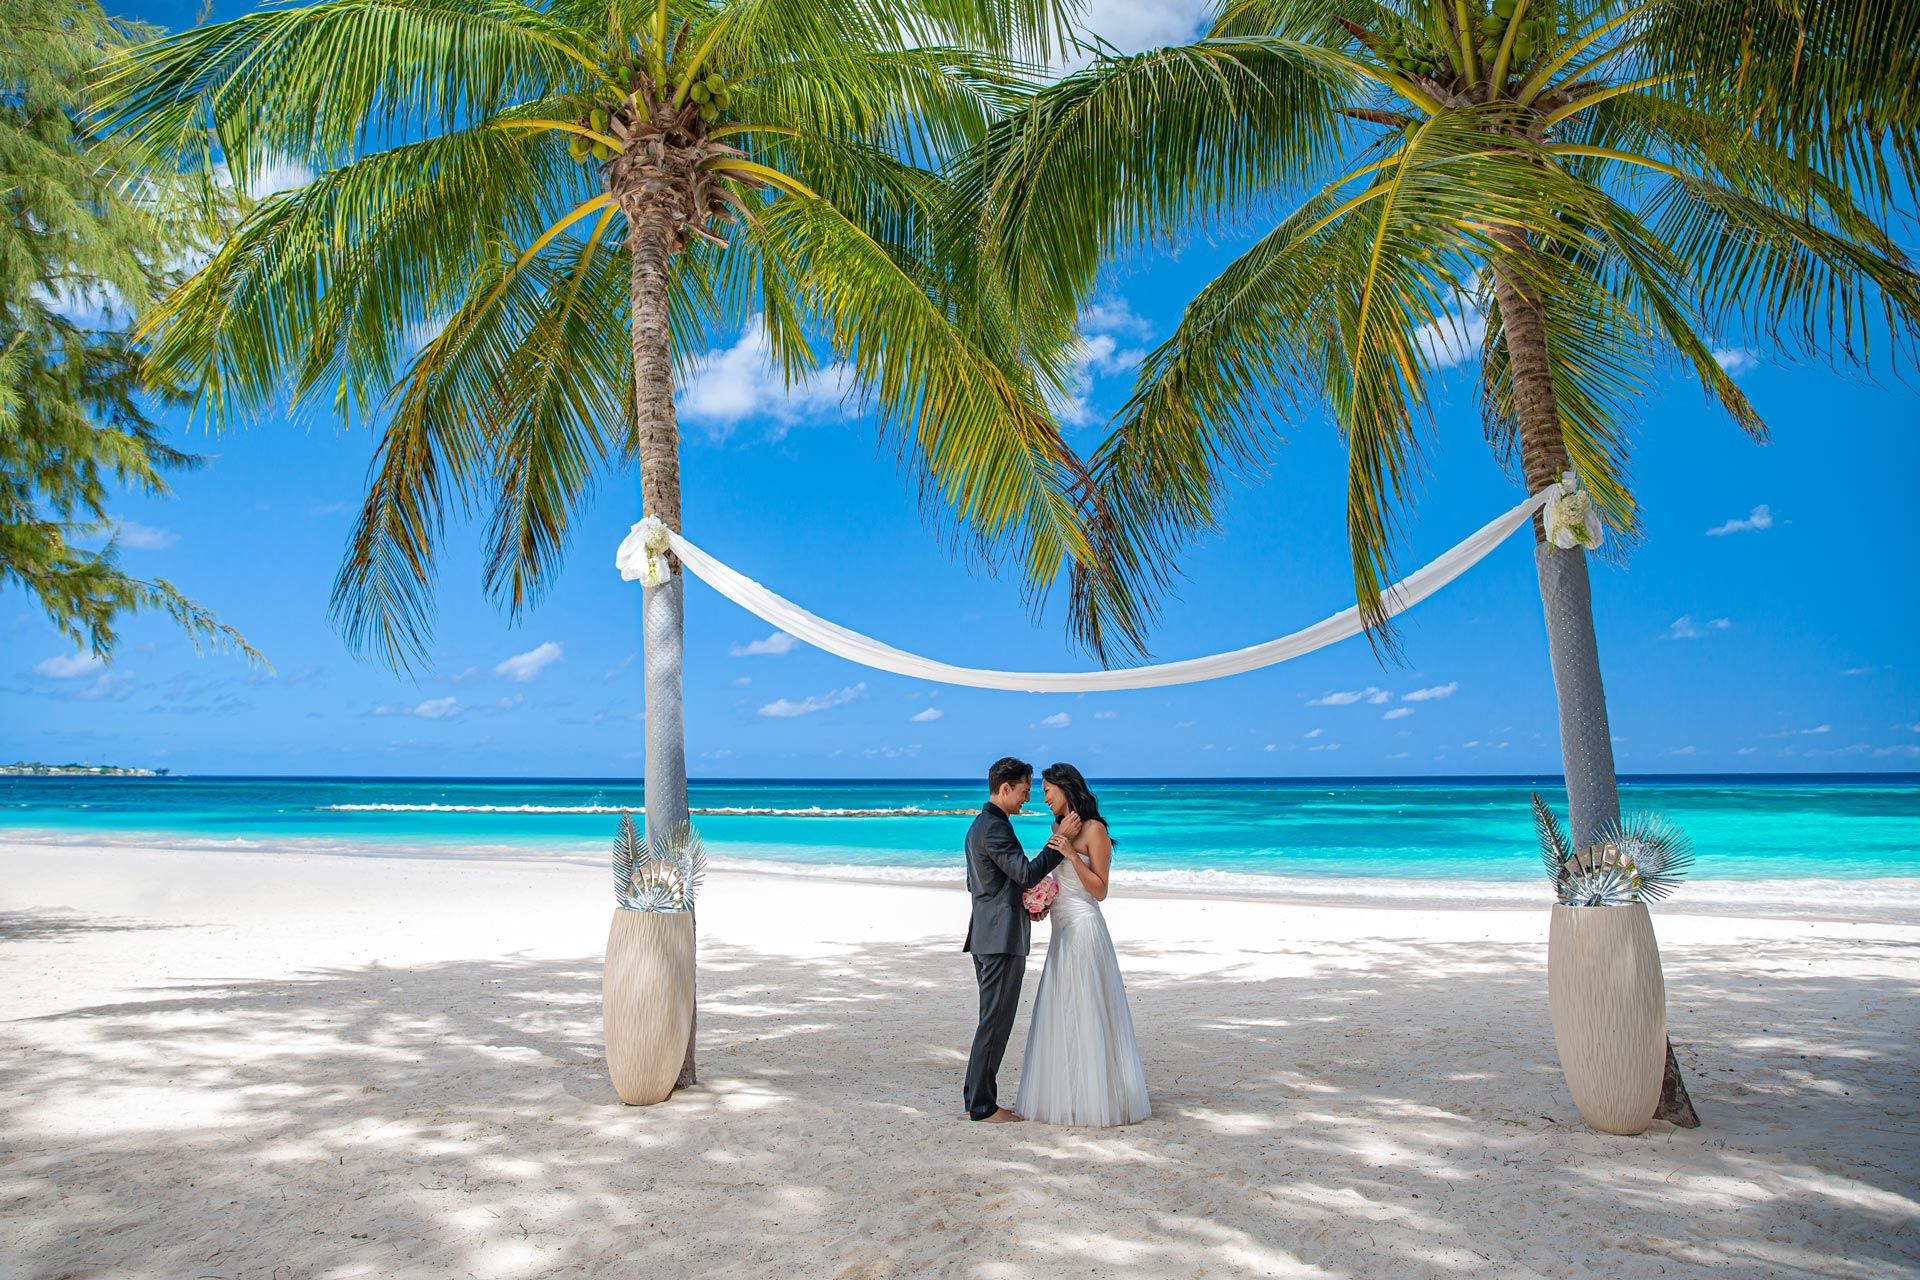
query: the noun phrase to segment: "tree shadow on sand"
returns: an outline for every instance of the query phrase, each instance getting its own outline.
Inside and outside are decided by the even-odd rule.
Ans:
[[[599,956],[320,970],[290,981],[175,982],[121,1003],[78,1007],[0,1027],[0,1276],[208,1276],[1089,1276],[1828,1275],[1919,1274],[1912,1236],[1916,1166],[1912,950],[1864,938],[1852,944],[1866,978],[1799,977],[1715,945],[1678,948],[1667,957],[1674,1026],[1706,1128],[1611,1139],[1581,1126],[1561,1083],[1547,1022],[1540,948],[1477,943],[1274,944],[1223,967],[1186,948],[1128,948],[1123,955],[1156,1109],[1149,1122],[1119,1131],[965,1125],[957,1099],[972,1015],[971,969],[949,941],[848,947],[804,958],[702,942],[702,1084],[653,1109],[620,1107],[599,1058]],[[1017,1080],[1025,1013],[1001,1085]],[[1858,1005],[1869,1015],[1843,1025],[1831,1011]]]

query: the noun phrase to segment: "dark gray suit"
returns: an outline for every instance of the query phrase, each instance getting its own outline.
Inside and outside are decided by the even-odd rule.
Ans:
[[[981,1120],[997,1111],[997,1076],[1018,1007],[1026,957],[1030,949],[1030,921],[1021,896],[1060,864],[1062,856],[1050,848],[1028,860],[1006,813],[989,801],[974,821],[966,837],[967,879],[972,901],[970,924],[963,949],[973,954],[979,993],[979,1021],[969,1058],[964,1087],[964,1100],[970,1119]]]

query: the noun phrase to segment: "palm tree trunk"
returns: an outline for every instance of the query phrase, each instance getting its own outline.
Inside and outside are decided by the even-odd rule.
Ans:
[[[682,525],[669,309],[668,268],[675,244],[674,227],[669,215],[635,201],[625,205],[630,235],[632,340],[643,515],[655,515],[677,532]],[[689,817],[682,708],[683,664],[683,582],[677,561],[666,585],[644,589],[645,807],[647,839],[663,842]],[[696,1082],[697,1002],[677,1088]]]
[[[1593,621],[1587,555],[1583,549],[1559,550],[1545,540],[1543,520],[1536,516],[1535,558],[1557,699],[1564,775],[1569,801],[1569,832],[1576,848],[1591,842],[1601,829],[1620,817],[1615,766]],[[1543,300],[1517,275],[1495,267],[1494,284],[1508,359],[1524,477],[1529,493],[1538,493],[1570,469],[1552,380]],[[1669,1039],[1662,1094],[1655,1116],[1687,1128],[1699,1126]],[[1523,237],[1509,240],[1508,248],[1525,252]]]

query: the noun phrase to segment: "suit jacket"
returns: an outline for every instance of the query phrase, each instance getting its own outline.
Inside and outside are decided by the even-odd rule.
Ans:
[[[1030,950],[1030,919],[1022,903],[1023,892],[1040,882],[1063,861],[1060,854],[1049,848],[1033,859],[1027,858],[1005,812],[989,801],[974,821],[966,837],[967,878],[972,900],[971,919],[963,950],[979,954],[1027,955]]]

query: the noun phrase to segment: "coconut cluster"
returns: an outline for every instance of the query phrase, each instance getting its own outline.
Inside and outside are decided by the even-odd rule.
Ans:
[[[592,103],[576,121],[580,126],[600,135],[616,135],[615,123],[630,103],[650,101],[653,87],[646,61],[637,55],[628,66],[609,68],[609,79],[630,81],[633,90],[627,98]],[[711,125],[727,111],[731,103],[732,87],[725,76],[715,70],[692,82],[685,94],[691,105],[684,113],[702,124]],[[568,143],[572,158],[582,163],[607,162],[615,152],[607,143],[576,135]]]
[[[1409,24],[1403,24],[1369,41],[1382,61],[1399,72],[1440,81],[1452,81],[1456,76],[1454,47],[1436,42],[1427,32]],[[1530,62],[1536,53],[1546,49],[1556,31],[1545,4],[1523,16],[1516,32],[1508,63],[1515,70]],[[1491,7],[1482,13],[1474,32],[1481,61],[1490,65],[1496,58],[1509,26],[1518,10],[1518,0],[1493,0]]]
[[[1555,32],[1544,5],[1523,17],[1515,33],[1510,53],[1510,64],[1517,69],[1529,62],[1537,51],[1544,50]],[[1494,0],[1490,10],[1480,21],[1478,52],[1481,58],[1490,62],[1497,57],[1500,46],[1518,8],[1517,0]]]

